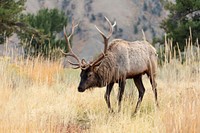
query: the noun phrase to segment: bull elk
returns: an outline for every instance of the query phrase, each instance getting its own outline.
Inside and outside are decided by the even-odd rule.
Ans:
[[[145,90],[142,80],[142,75],[147,74],[150,80],[151,86],[152,84],[152,89],[154,93],[156,105],[158,106],[157,97],[157,92],[155,78],[156,74],[157,60],[157,56],[155,48],[151,44],[146,41],[137,41],[131,42],[120,39],[115,39],[111,41],[113,42],[108,43],[109,39],[113,33],[113,29],[116,24],[115,21],[113,25],[105,16],[105,18],[108,23],[110,27],[110,31],[107,37],[95,24],[96,29],[100,33],[104,40],[104,51],[94,60],[89,63],[87,63],[84,59],[80,60],[76,54],[72,50],[70,43],[70,39],[74,32],[76,25],[72,22],[72,30],[71,35],[67,36],[64,27],[64,34],[66,41],[68,45],[69,51],[68,53],[61,51],[64,55],[74,57],[77,63],[72,62],[68,60],[68,62],[72,65],[74,69],[81,68],[81,75],[80,73],[81,80],[77,90],[80,92],[84,92],[86,89],[94,87],[102,87],[106,86],[105,100],[109,109],[111,110],[110,98],[110,94],[112,90],[114,83],[118,83],[119,87],[118,98],[118,110],[120,111],[121,107],[121,103],[126,83],[126,79],[133,79],[139,93],[139,97],[136,105],[135,114],[138,110],[142,101]]]

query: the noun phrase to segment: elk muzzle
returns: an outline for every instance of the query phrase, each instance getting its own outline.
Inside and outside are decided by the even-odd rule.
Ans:
[[[79,83],[78,90],[80,92],[84,92],[86,89],[85,84],[86,83],[82,81]]]
[[[78,89],[79,92],[84,92],[85,90],[83,87],[79,86]]]

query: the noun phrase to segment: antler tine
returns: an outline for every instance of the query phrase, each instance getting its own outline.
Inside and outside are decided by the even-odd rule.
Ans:
[[[77,63],[74,63],[68,60],[67,60],[71,65],[76,66],[72,68],[75,69],[81,68],[79,67],[81,66]]]
[[[101,62],[100,62],[105,56],[103,53],[98,57],[99,58],[93,61],[88,64],[87,64],[83,67],[80,69],[85,70],[90,67],[94,66],[98,66]]]
[[[71,33],[68,38],[70,38],[67,40],[70,40],[71,36],[73,35],[75,30],[74,30],[79,24],[79,23],[75,25],[74,20],[72,20],[72,29]]]
[[[65,26],[63,30],[64,30],[65,41],[66,40],[69,50],[69,52],[73,53],[70,43],[70,39],[73,34],[74,34],[74,30],[78,25],[79,24],[74,25],[74,19],[72,22],[72,29],[71,33],[67,38],[66,32],[66,28]]]
[[[107,38],[108,40],[110,38],[113,32],[113,29],[116,24],[116,20],[113,25],[111,23],[107,17],[105,17],[105,18],[109,24],[110,28],[110,32]]]
[[[116,20],[113,25],[111,23],[107,17],[105,17],[106,21],[108,22],[110,27],[110,31],[107,37],[105,35],[95,24],[95,27],[102,36],[104,40],[104,52],[95,60],[91,63],[90,62],[90,66],[92,66],[99,65],[99,64],[103,58],[104,58],[107,53],[108,45],[108,41],[110,38],[113,32],[113,29],[116,24]]]
[[[99,64],[101,60],[106,56],[102,53],[98,58],[91,63],[90,62],[90,66],[93,66]]]
[[[102,36],[105,40],[107,38],[101,30],[95,25],[95,27]]]
[[[69,56],[74,57],[77,61],[79,63],[74,63],[68,60],[67,61],[72,65],[76,66],[74,69],[80,68],[81,66],[81,61],[78,57],[72,50],[70,43],[70,39],[71,37],[74,33],[75,29],[78,25],[77,23],[75,26],[74,21],[72,21],[72,28],[71,33],[68,37],[66,34],[66,27],[63,28],[64,34],[65,39],[67,43],[69,51],[70,52],[66,53],[62,50],[60,50],[65,56]]]
[[[108,41],[110,38],[113,32],[113,29],[116,24],[116,20],[113,25],[111,23],[107,17],[105,17],[106,21],[108,22],[110,27],[110,31],[107,37],[105,35],[95,24],[95,27],[102,36],[104,40],[104,54],[106,54],[107,53]]]

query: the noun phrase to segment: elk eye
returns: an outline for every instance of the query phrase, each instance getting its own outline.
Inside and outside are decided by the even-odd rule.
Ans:
[[[88,74],[88,77],[91,77],[92,75],[92,73]]]

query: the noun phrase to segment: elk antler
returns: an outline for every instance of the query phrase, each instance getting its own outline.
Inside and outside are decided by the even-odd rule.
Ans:
[[[105,18],[109,24],[110,28],[110,31],[107,37],[105,35],[99,28],[95,25],[96,28],[102,36],[104,40],[104,54],[108,53],[107,52],[108,45],[108,41],[110,38],[113,32],[113,29],[116,24],[116,20],[113,25],[111,23],[107,17],[105,17]]]
[[[107,17],[105,17],[105,18],[109,24],[110,28],[110,31],[107,37],[95,24],[95,27],[102,36],[104,40],[104,52],[98,57],[100,58],[98,58],[94,61],[91,63],[90,62],[90,66],[94,66],[95,65],[100,63],[98,62],[102,62],[101,61],[105,56],[107,53],[108,45],[108,41],[110,38],[113,32],[113,29],[116,24],[116,20],[113,25],[111,23]]]
[[[75,28],[79,25],[77,24],[75,25],[73,20],[72,22],[72,30],[70,35],[68,37],[66,34],[66,29],[65,31],[66,28],[65,27],[63,28],[65,39],[67,43],[69,51],[70,52],[66,53],[62,50],[60,50],[65,56],[69,56],[74,57],[77,61],[77,63],[74,63],[68,60],[67,61],[72,65],[76,67],[72,67],[75,69],[80,68],[84,68],[82,67],[86,66],[87,63],[86,62],[84,59],[80,60],[77,55],[73,52],[71,47],[70,40],[71,37],[74,33]]]

